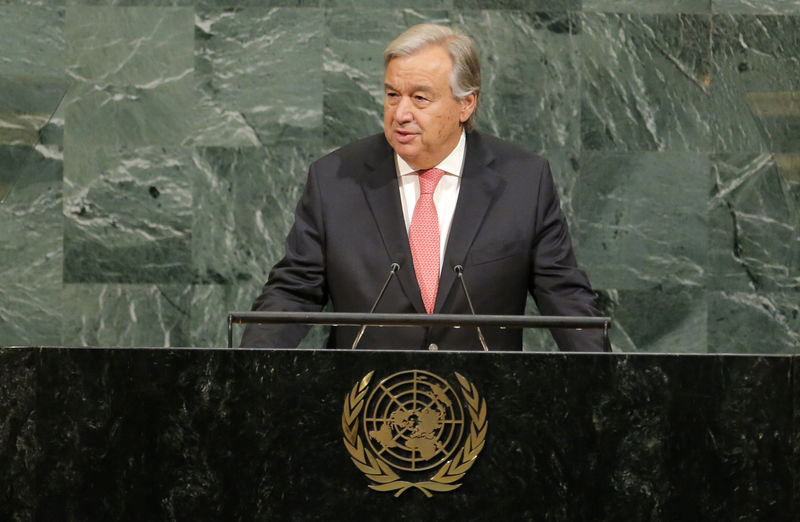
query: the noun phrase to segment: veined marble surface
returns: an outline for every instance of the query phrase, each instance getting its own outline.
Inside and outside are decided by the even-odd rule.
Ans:
[[[22,339],[34,337],[41,340],[40,344],[61,343],[63,260],[63,226],[61,216],[62,190],[62,163],[59,151],[52,147],[40,145],[36,148],[20,146],[0,146],[0,164],[3,172],[15,174],[8,186],[10,191],[0,205],[0,306],[0,336],[5,344],[16,344]]]
[[[477,41],[484,70],[479,127],[550,158],[579,260],[599,292],[604,311],[615,318],[611,337],[616,351],[796,353],[800,348],[800,4],[797,0],[557,0],[410,0],[400,5],[383,0],[0,0],[0,339],[0,345],[82,344],[176,346],[223,346],[226,342],[226,311],[247,309],[278,258],[311,160],[345,143],[382,130],[382,48],[407,26],[426,21],[459,25]],[[524,336],[527,349],[554,350],[548,332],[530,331]],[[324,332],[316,330],[304,345],[322,346]]]
[[[199,145],[224,146],[269,146],[282,143],[290,143],[299,148],[313,147],[319,140],[322,120],[322,78],[324,14],[323,9],[300,9],[247,7],[240,9],[198,9],[195,16],[196,51],[195,60],[195,82],[201,97],[201,117],[194,142]]]
[[[174,283],[190,283],[193,279],[191,270],[192,238],[192,180],[198,177],[188,149],[168,149],[156,147],[116,150],[112,148],[87,146],[82,148],[66,148],[63,198],[65,258],[64,263],[64,283],[118,282],[125,283],[153,282]]]
[[[66,110],[65,147],[79,149],[88,144],[127,147],[143,145],[178,145],[191,133],[195,106],[198,98],[193,88],[194,15],[192,8],[179,8],[73,6],[67,9],[65,32],[67,43],[65,71],[72,84],[64,102]]]
[[[713,91],[712,97],[713,151],[734,152],[740,151],[774,153],[800,152],[800,105],[797,98],[800,87],[800,62],[795,51],[800,43],[800,16],[764,16],[721,15],[713,17],[714,26],[710,38],[711,50],[714,60],[712,73]]]
[[[581,132],[584,149],[629,151],[654,150],[708,151],[711,141],[709,116],[707,109],[711,95],[710,58],[708,43],[711,20],[709,16],[689,14],[643,15],[604,13],[586,13],[579,18],[577,39],[582,57],[582,75]]]

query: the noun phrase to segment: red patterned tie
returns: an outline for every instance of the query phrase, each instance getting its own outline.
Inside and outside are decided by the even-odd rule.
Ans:
[[[438,217],[433,198],[433,193],[438,183],[445,172],[439,169],[434,168],[419,172],[420,194],[414,210],[409,233],[409,239],[414,267],[421,293],[422,298],[427,314],[432,313],[436,299],[438,288],[440,269],[440,235]]]

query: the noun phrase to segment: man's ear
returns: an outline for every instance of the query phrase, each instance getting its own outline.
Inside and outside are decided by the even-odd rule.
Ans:
[[[461,106],[460,117],[460,122],[463,123],[467,121],[474,111],[476,106],[477,100],[477,95],[474,93],[470,93],[460,100],[459,101]]]

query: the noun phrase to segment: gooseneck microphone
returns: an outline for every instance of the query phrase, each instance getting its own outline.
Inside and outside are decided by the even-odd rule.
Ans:
[[[378,296],[374,302],[369,312],[370,314],[374,312],[385,292],[391,279],[401,266],[398,263],[394,262],[390,266],[390,271],[388,276],[379,292]],[[355,349],[360,341],[366,329],[366,325],[362,325],[350,349]]]
[[[465,281],[463,277],[463,265],[455,265],[453,268],[457,276],[460,281],[470,309],[472,315],[477,315],[474,309]],[[481,330],[480,326],[476,326],[477,331],[479,339],[484,351],[488,351],[488,348]]]

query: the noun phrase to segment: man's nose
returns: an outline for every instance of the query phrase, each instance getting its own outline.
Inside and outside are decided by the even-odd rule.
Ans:
[[[399,122],[409,122],[414,120],[413,112],[413,107],[410,98],[402,96],[396,107],[395,114],[395,119]]]

